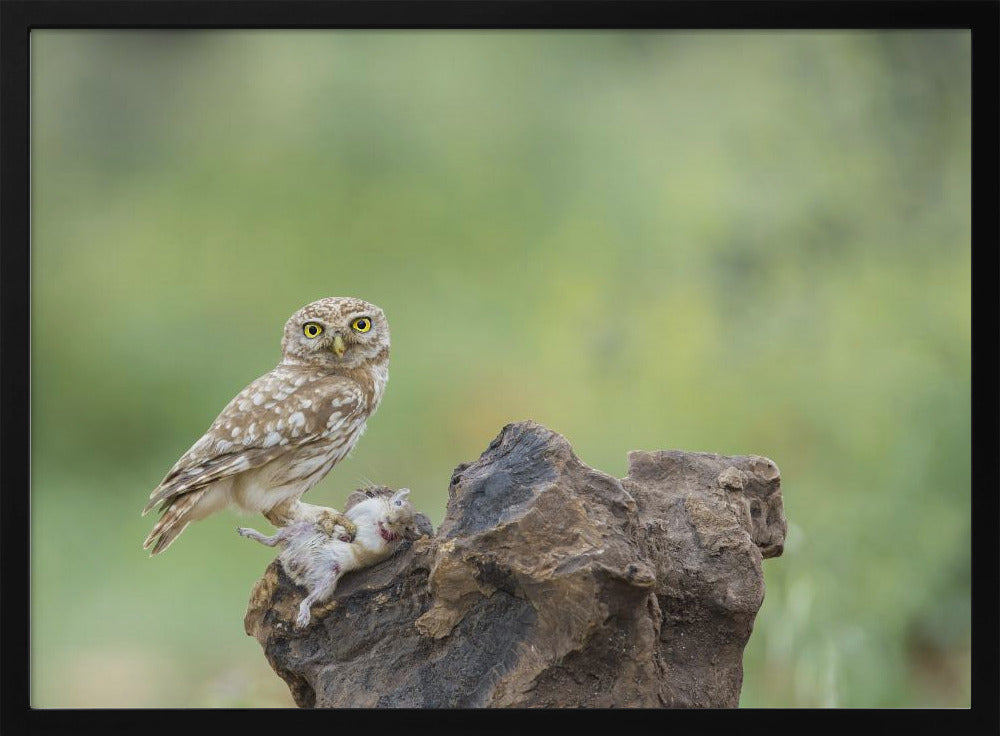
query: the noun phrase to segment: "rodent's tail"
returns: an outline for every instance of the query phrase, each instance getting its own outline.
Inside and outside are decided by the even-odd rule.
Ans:
[[[166,550],[177,536],[182,533],[190,521],[190,513],[204,492],[203,488],[174,498],[163,510],[163,514],[150,532],[143,544],[143,550],[153,546],[150,556],[154,556]]]

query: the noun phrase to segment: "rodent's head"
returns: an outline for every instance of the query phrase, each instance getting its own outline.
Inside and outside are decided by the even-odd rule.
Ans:
[[[416,510],[408,499],[410,489],[402,488],[390,497],[383,499],[386,510],[384,516],[385,524],[407,539],[414,539],[416,534],[416,526],[415,522]]]

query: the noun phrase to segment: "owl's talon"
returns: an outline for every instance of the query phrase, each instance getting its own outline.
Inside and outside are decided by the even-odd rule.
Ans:
[[[336,524],[340,525],[344,529],[344,534],[338,536],[341,541],[352,542],[356,536],[357,532],[357,527],[347,516],[340,514],[336,520]],[[345,534],[347,538],[344,538]]]

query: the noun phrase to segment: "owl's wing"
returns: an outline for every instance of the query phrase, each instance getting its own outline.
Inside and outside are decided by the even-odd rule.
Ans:
[[[295,387],[294,382],[271,372],[251,383],[226,406],[202,438],[183,455],[151,494],[143,515],[159,504],[228,476],[261,466],[285,454],[326,438],[365,411],[367,403],[363,389],[355,382],[341,376],[326,376]]]

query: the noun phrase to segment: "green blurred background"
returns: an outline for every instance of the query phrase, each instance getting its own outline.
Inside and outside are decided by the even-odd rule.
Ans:
[[[236,537],[231,511],[191,526],[166,554],[151,560],[140,546],[155,518],[138,515],[150,491],[239,389],[277,363],[282,324],[298,306],[327,295],[358,295],[385,308],[393,334],[391,378],[384,402],[355,452],[306,497],[336,507],[363,479],[412,488],[416,505],[441,522],[452,467],[476,458],[505,423],[530,417],[567,436],[585,463],[622,477],[628,450],[669,448],[769,456],[781,467],[789,529],[784,557],[765,562],[767,593],[746,652],[742,706],[969,706],[970,695],[970,40],[968,32],[608,32],[32,31],[32,704],[36,707],[142,706],[292,706],[292,699],[241,624],[248,594],[274,552]]]

